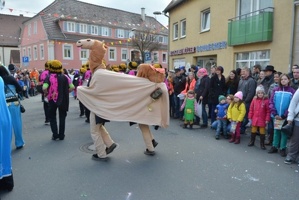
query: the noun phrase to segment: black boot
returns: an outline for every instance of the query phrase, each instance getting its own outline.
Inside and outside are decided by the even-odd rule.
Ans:
[[[249,146],[254,146],[256,135],[256,133],[251,133],[251,139],[248,145]]]
[[[278,151],[278,149],[276,147],[272,146],[270,150],[269,149],[268,153],[277,153]]]
[[[188,125],[190,126],[190,129],[193,129],[193,124]]]
[[[184,127],[184,129],[187,128],[187,123],[184,123],[183,129]]]
[[[261,149],[266,150],[265,143],[265,136],[266,135],[262,134],[260,136],[260,145]]]
[[[265,143],[265,145],[267,145],[272,146],[274,131],[272,130],[270,131],[269,132],[268,139]]]

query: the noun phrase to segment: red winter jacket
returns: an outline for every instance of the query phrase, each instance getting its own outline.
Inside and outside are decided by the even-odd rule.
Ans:
[[[255,97],[252,101],[250,105],[249,113],[248,114],[248,118],[251,119],[252,125],[253,126],[261,127],[265,127],[266,125],[265,121],[269,122],[270,120],[270,116],[269,99],[267,98],[263,98],[263,99]]]

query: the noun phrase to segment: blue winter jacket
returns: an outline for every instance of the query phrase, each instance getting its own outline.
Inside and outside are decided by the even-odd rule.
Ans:
[[[273,89],[272,96],[271,94],[270,102],[271,116],[273,117],[277,115],[284,119],[287,117],[288,113],[288,108],[295,91],[292,87],[288,86],[284,87],[280,86],[278,87]]]

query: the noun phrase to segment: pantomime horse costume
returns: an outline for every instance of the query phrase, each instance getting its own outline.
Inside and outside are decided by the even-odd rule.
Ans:
[[[154,147],[158,144],[154,139],[149,127],[151,125],[160,126],[164,128],[168,127],[169,123],[169,100],[168,91],[164,81],[165,72],[164,69],[157,69],[148,64],[141,64],[138,69],[137,76],[133,76],[126,74],[113,72],[108,70],[103,62],[104,55],[106,54],[107,46],[101,41],[89,39],[85,39],[77,41],[77,46],[82,48],[91,50],[89,58],[89,62],[92,73],[92,78],[88,87],[82,86],[78,87],[78,98],[85,106],[99,117],[103,119],[114,121],[121,121],[134,122],[139,124],[144,140],[146,146],[146,150],[144,153],[148,155],[155,155]],[[151,93],[157,88],[161,88],[162,92],[162,96],[158,100],[154,100],[150,97]]]

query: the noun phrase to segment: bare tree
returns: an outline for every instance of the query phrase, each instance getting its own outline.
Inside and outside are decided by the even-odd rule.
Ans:
[[[162,45],[159,41],[159,36],[156,32],[156,30],[148,27],[144,27],[143,29],[134,31],[134,35],[132,38],[132,46],[139,50],[141,54],[142,59],[141,62],[144,63],[145,59],[145,52],[149,52],[152,53],[152,52],[160,49]]]

